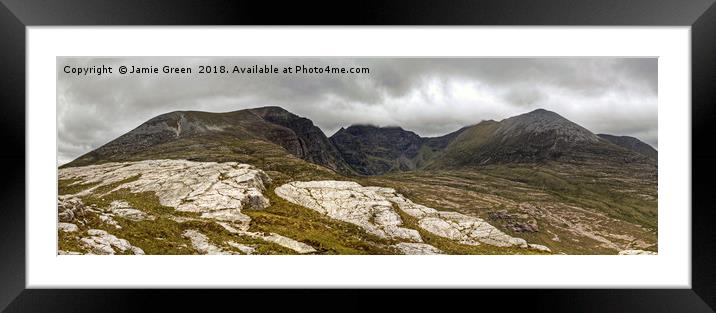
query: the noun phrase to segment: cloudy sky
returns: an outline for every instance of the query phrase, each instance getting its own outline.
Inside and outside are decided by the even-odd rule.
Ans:
[[[442,135],[465,126],[489,119],[499,120],[539,108],[554,111],[594,132],[634,136],[657,148],[657,58],[451,58],[435,59],[401,58],[173,58],[57,58],[58,83],[57,87],[58,163],[63,164],[102,145],[157,115],[178,110],[193,110],[221,112],[271,105],[280,106],[296,114],[309,118],[329,136],[343,126],[354,124],[371,124],[381,126],[400,126],[424,136]],[[302,64],[311,67],[369,67],[370,74],[197,74],[199,65],[247,67],[255,64],[261,66],[291,67]],[[114,74],[85,76],[64,73],[65,66],[90,67],[103,65],[113,67]],[[120,75],[117,68],[121,66],[160,67],[159,74]],[[163,65],[194,68],[193,74],[161,74]]]

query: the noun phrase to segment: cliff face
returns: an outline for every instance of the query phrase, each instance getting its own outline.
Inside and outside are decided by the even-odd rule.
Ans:
[[[322,165],[340,173],[352,173],[351,169],[348,164],[344,161],[337,149],[325,135],[320,128],[314,125],[311,120],[298,116],[278,107],[266,107],[249,110],[267,122],[281,127],[272,128],[268,133],[262,135],[267,139],[283,147],[292,154],[300,158],[316,164]]]
[[[394,171],[407,171],[416,169],[416,164],[414,160],[420,151],[424,139],[416,134],[398,127],[387,127],[381,128],[373,126],[365,126],[359,125],[340,130],[330,138],[333,143],[346,161],[357,173],[365,175],[376,175]]]

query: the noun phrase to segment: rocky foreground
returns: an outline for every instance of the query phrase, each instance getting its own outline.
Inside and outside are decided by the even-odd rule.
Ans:
[[[502,247],[514,246],[522,248],[530,248],[549,252],[547,247],[541,245],[529,244],[523,239],[509,236],[481,219],[454,212],[442,212],[422,205],[416,204],[397,193],[394,189],[377,187],[364,187],[355,182],[345,181],[311,181],[307,182],[291,182],[275,189],[277,195],[293,203],[307,207],[334,218],[358,225],[367,231],[380,237],[404,241],[399,248],[407,252],[419,249],[432,253],[440,252],[437,248],[424,244],[419,232],[415,229],[406,228],[401,217],[401,212],[417,220],[417,226],[433,234],[467,245],[476,245],[487,244]]]
[[[274,243],[299,253],[309,253],[315,251],[310,246],[277,234],[254,233],[247,231],[251,219],[241,210],[262,209],[270,205],[269,200],[263,195],[270,180],[264,172],[245,164],[233,163],[195,162],[179,160],[149,160],[149,161],[114,163],[61,169],[59,173],[60,181],[74,180],[66,188],[91,186],[76,193],[59,196],[59,232],[81,233],[77,247],[82,251],[68,251],[60,250],[59,254],[116,254],[120,253],[145,254],[142,249],[135,247],[125,239],[119,238],[103,230],[90,228],[98,221],[99,226],[118,230],[122,229],[117,220],[128,222],[152,221],[157,217],[122,200],[114,200],[104,207],[83,203],[83,198],[101,198],[122,190],[134,196],[148,192],[155,195],[161,206],[172,208],[178,213],[186,212],[191,214],[168,214],[168,219],[175,223],[183,223],[197,220],[214,222],[229,232]],[[198,230],[188,229],[181,234],[191,242],[192,249],[201,254],[250,254],[255,251],[252,247],[229,241],[216,245]],[[219,245],[225,245],[230,248],[222,249]],[[153,238],[160,241],[166,238]]]
[[[232,162],[221,163],[178,160],[149,160],[147,161],[112,163],[60,169],[61,194],[58,198],[60,245],[59,254],[152,254],[146,249],[155,249],[154,243],[168,244],[182,254],[259,254],[263,243],[282,249],[287,253],[314,253],[318,250],[308,243],[298,241],[280,234],[250,231],[252,221],[246,210],[263,210],[271,206],[267,186],[272,182],[266,173],[249,165]],[[276,195],[290,202],[323,214],[330,218],[356,225],[369,234],[385,240],[385,247],[396,254],[442,254],[441,249],[425,242],[421,231],[461,244],[473,246],[488,245],[542,251],[550,251],[547,247],[528,243],[523,239],[509,236],[482,219],[454,212],[439,211],[413,202],[389,188],[365,187],[351,181],[307,181],[287,183],[274,189]],[[147,227],[144,235],[141,227]],[[174,230],[175,238],[170,234]]]

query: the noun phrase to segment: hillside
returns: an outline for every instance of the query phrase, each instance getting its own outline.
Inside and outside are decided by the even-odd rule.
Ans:
[[[125,134],[65,165],[76,166],[101,162],[146,159],[151,157],[172,156],[172,152],[182,151],[187,158],[196,160],[219,161],[225,160],[233,153],[242,154],[243,144],[261,140],[263,144],[273,144],[282,148],[287,152],[299,158],[328,168],[341,173],[351,173],[350,169],[338,152],[321,130],[308,119],[300,117],[278,107],[264,107],[224,113],[213,113],[193,111],[180,111],[163,114],[151,119]]]
[[[655,162],[651,159],[602,139],[588,130],[553,112],[541,109],[499,121],[484,121],[467,129],[454,139],[444,150],[440,158],[431,163],[429,168],[455,168],[465,166],[478,166],[494,164],[544,164],[548,162],[556,162],[591,165],[610,164],[635,164],[655,168]]]
[[[555,253],[578,254],[615,254],[630,250],[657,251],[657,159],[645,155],[642,144],[595,134],[553,112],[538,110],[499,121],[484,121],[443,136],[426,138],[401,128],[356,125],[341,129],[329,139],[312,121],[274,106],[223,113],[188,111],[166,113],[151,119],[129,132],[59,168],[59,251],[68,254],[536,254]]]
[[[628,136],[617,136],[605,134],[598,134],[599,137],[611,143],[653,159],[658,159],[658,153],[656,149],[649,145],[636,138]]]

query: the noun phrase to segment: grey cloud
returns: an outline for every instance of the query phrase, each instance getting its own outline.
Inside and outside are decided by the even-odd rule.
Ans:
[[[553,110],[595,132],[634,136],[657,146],[657,58],[651,58],[314,58],[226,58],[140,57],[136,58],[58,58],[58,145],[60,162],[66,162],[103,144],[132,129],[153,116],[175,110],[199,110],[223,112],[268,105],[277,105],[311,119],[329,135],[342,126],[360,123],[369,123],[381,126],[398,125],[424,136],[436,136],[488,119],[501,119],[538,108]],[[62,73],[63,66],[90,66],[103,64],[115,67],[122,65],[148,66],[235,65],[272,64],[278,67],[299,64],[310,66],[357,66],[370,68],[370,74],[339,75],[211,75],[195,73],[187,76],[165,75],[132,76],[128,75],[77,76]]]

